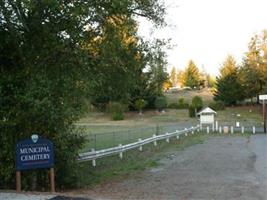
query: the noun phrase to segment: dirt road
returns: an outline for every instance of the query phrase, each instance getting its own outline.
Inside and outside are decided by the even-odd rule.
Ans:
[[[156,168],[147,170],[139,174],[134,175],[120,182],[113,182],[98,186],[91,190],[84,190],[79,192],[82,197],[89,197],[95,199],[157,199],[198,200],[267,200],[267,135],[254,135],[249,138],[235,136],[215,137],[211,137],[203,143],[188,148],[183,151],[175,152],[170,152],[169,156],[160,161],[161,165]]]

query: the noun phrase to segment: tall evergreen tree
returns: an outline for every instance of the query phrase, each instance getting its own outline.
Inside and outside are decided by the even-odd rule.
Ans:
[[[217,77],[216,86],[216,91],[214,95],[214,100],[217,101],[221,101],[225,103],[227,105],[234,105],[243,100],[244,98],[243,88],[240,81],[239,76],[238,67],[237,69],[236,63],[233,57],[232,56],[228,56],[225,61],[221,69],[220,70],[221,73],[219,77]]]
[[[224,77],[228,75],[236,72],[237,70],[236,62],[233,56],[232,55],[228,55],[221,68],[220,69],[220,73],[221,77]]]
[[[193,88],[199,88],[201,82],[200,77],[200,73],[197,67],[193,61],[191,60],[190,60],[187,67],[183,73],[183,75],[182,82],[185,87],[186,86]]]

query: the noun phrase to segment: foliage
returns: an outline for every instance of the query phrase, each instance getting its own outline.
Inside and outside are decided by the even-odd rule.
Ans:
[[[124,114],[120,112],[116,112],[112,113],[112,117],[111,115],[112,120],[117,121],[125,119],[124,118]]]
[[[196,117],[195,107],[193,105],[189,105],[188,109],[189,113],[189,117],[193,118]]]
[[[203,107],[203,101],[201,97],[197,96],[196,96],[194,97],[193,97],[191,105],[193,107],[196,109],[196,112],[200,111]]]
[[[233,56],[232,55],[228,55],[221,68],[220,69],[220,75],[222,78],[228,75],[236,72],[237,70],[236,62]]]
[[[179,98],[178,101],[179,109],[184,109],[188,108],[189,105],[188,104],[185,100],[184,98]]]
[[[187,67],[183,73],[182,80],[183,86],[187,86],[193,89],[195,88],[199,88],[201,83],[200,74],[200,73],[197,67],[193,61],[191,60],[190,60]]]
[[[109,102],[106,107],[106,111],[111,114],[112,121],[113,120],[123,120],[124,118],[124,114],[122,114],[126,111],[127,107],[127,106],[119,102]]]
[[[242,86],[238,78],[237,73],[233,73],[226,76],[217,80],[216,89],[217,89],[214,96],[214,100],[217,101],[221,101],[226,105],[235,105],[240,101],[244,100],[244,95]]]
[[[144,99],[137,99],[135,102],[135,108],[140,112],[138,113],[142,113],[142,109],[143,110],[147,103]]]
[[[157,95],[157,96],[161,96],[163,93],[163,85],[168,79],[168,74],[166,68],[167,63],[166,58],[166,53],[162,50],[167,47],[167,42],[165,41],[156,40],[150,49],[149,59],[148,66],[149,83],[149,87],[150,87],[154,90]]]
[[[225,108],[225,106],[223,102],[222,101],[219,101],[215,102],[211,102],[209,105],[210,108],[216,111],[224,110]]]
[[[217,77],[216,90],[214,96],[214,100],[217,101],[221,101],[226,105],[233,105],[237,104],[237,102],[244,100],[244,96],[243,87],[241,84],[240,78],[240,74],[235,61],[233,57],[232,56],[228,56],[225,61],[224,64],[220,70],[220,74],[221,73],[219,77]]]
[[[0,104],[1,108],[0,115],[1,137],[0,144],[1,148],[0,155],[0,188],[14,188],[14,148],[17,141],[28,137],[34,132],[54,141],[56,153],[56,175],[57,187],[66,187],[74,184],[76,174],[74,166],[78,151],[84,140],[73,132],[72,124],[78,120],[84,110],[85,101],[89,100],[103,105],[110,100],[128,101],[134,87],[127,88],[144,77],[142,71],[146,66],[150,57],[150,63],[159,61],[153,61],[157,56],[156,52],[150,51],[147,44],[136,37],[136,16],[143,16],[158,25],[164,24],[165,7],[158,1],[147,0],[141,1],[133,0],[117,1],[79,0],[70,2],[58,0],[38,1],[23,0],[21,1],[0,1],[0,71],[1,75],[0,84]],[[33,174],[24,173],[25,189],[34,185],[35,180],[38,188],[46,188],[47,173],[40,170]],[[143,87],[148,86],[148,78]]]
[[[186,101],[185,103],[185,99],[183,98],[179,98],[177,103],[172,103],[168,105],[168,108],[179,109],[186,109],[190,106],[189,105]]]
[[[246,52],[240,71],[240,76],[241,84],[243,85],[244,89],[244,94],[246,98],[251,98],[255,97],[264,92],[264,89],[267,85],[267,38],[267,31],[262,31],[264,32],[260,35],[256,35],[252,37],[250,42],[248,46],[248,52]]]
[[[168,104],[168,108],[173,109],[179,109],[179,104],[175,102],[173,103]]]
[[[160,111],[161,111],[165,108],[167,107],[167,98],[164,96],[160,96],[156,98],[155,103],[155,107]]]
[[[206,83],[206,87],[210,88],[214,88],[216,86],[216,82],[215,78],[208,74],[207,73],[205,77]]]
[[[177,76],[175,67],[173,67],[170,74],[170,82],[172,83],[172,87],[175,87],[177,84]]]

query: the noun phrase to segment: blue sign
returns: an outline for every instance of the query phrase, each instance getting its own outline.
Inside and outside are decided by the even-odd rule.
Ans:
[[[54,156],[53,143],[49,140],[37,137],[39,136],[37,135],[33,135],[32,134],[31,139],[28,139],[18,142],[16,146],[16,168],[18,171],[31,169],[44,168],[49,168],[53,167],[54,163]]]

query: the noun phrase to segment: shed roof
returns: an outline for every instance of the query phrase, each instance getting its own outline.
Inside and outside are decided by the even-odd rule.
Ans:
[[[217,112],[215,112],[215,111],[208,107],[205,108],[201,110],[201,111],[197,113],[197,115],[208,114],[217,114]]]

